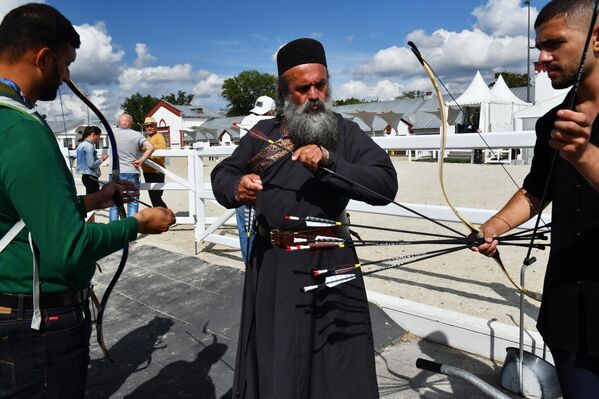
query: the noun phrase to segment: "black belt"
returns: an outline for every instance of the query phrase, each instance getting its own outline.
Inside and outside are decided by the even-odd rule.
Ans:
[[[91,295],[92,289],[88,287],[84,289],[54,294],[46,294],[40,295],[40,309],[50,309],[80,304],[88,299]],[[33,295],[24,294],[0,293],[0,306],[2,307],[16,309],[33,310]]]

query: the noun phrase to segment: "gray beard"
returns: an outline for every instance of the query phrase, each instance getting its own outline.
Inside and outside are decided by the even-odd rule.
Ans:
[[[301,105],[295,105],[289,97],[285,99],[284,110],[284,114],[287,120],[289,136],[297,148],[311,144],[322,146],[329,149],[335,149],[338,139],[338,123],[332,107],[332,101],[329,97],[325,101],[319,100],[314,101],[310,100]],[[310,109],[310,105],[318,104],[319,109],[315,111]]]

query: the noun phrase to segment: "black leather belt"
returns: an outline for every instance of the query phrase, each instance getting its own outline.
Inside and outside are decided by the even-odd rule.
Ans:
[[[40,295],[40,307],[42,310],[75,305],[82,303],[90,297],[92,289],[88,287],[84,289],[60,293]],[[2,307],[16,309],[33,310],[33,295],[24,294],[0,293],[0,306]]]

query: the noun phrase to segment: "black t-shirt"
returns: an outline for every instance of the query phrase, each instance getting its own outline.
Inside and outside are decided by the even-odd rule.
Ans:
[[[599,194],[570,163],[557,154],[553,173],[548,188],[547,199],[552,200],[552,238],[551,249],[544,286],[542,303],[537,326],[547,343],[552,346],[574,351],[581,351],[599,355],[599,259],[594,246],[599,244]],[[567,102],[572,93],[569,93],[564,103],[545,114],[536,124],[537,139],[531,169],[524,181],[523,187],[533,195],[540,199],[543,194],[553,156],[555,152],[548,144],[550,134],[553,129],[557,111],[566,107]],[[599,146],[599,118],[595,118],[590,142]]]

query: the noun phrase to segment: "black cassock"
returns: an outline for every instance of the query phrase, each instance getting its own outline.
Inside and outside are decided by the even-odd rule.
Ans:
[[[241,398],[251,399],[322,398],[378,398],[371,324],[363,279],[358,278],[348,283],[307,293],[301,292],[304,286],[316,284],[310,269],[355,264],[357,260],[353,248],[325,250],[316,252],[290,251],[272,246],[263,236],[256,235],[246,273],[233,397],[239,392]],[[321,171],[315,174],[285,154],[260,173],[264,191],[259,194],[255,209],[258,224],[268,229],[305,230],[298,222],[283,220],[286,215],[318,217],[337,220],[345,215],[345,208],[350,198],[380,205],[388,202]],[[331,149],[328,168],[389,198],[394,198],[397,190],[397,176],[388,155],[367,136],[356,124],[337,115],[340,135],[336,148]],[[235,187],[241,176],[249,172],[247,163],[261,151],[277,151],[275,147],[248,135],[244,136],[234,153],[216,166],[211,175],[213,191],[219,203],[229,208],[240,206],[234,198]],[[277,119],[260,121],[256,127],[275,141],[281,138],[281,125]]]

